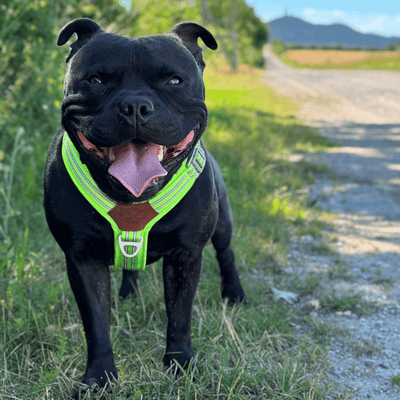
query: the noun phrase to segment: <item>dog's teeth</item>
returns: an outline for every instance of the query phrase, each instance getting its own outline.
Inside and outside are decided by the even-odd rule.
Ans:
[[[163,146],[160,146],[159,149],[158,156],[158,160],[161,162],[163,160],[164,154]]]

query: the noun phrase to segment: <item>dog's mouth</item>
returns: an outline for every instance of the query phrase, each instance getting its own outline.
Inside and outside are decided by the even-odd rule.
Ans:
[[[136,197],[140,197],[153,180],[157,180],[168,173],[164,168],[170,161],[189,148],[195,136],[195,130],[192,130],[182,141],[175,145],[165,146],[149,142],[139,141],[131,141],[112,147],[97,147],[92,143],[79,131],[77,131],[78,136],[84,147],[99,158],[107,162],[110,166],[108,170],[109,174],[116,178],[124,186]]]

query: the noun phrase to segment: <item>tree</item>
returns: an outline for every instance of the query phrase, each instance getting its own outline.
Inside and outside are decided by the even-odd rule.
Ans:
[[[267,25],[260,20],[255,14],[253,9],[246,4],[244,0],[201,0],[201,12],[204,24],[211,23],[217,33],[216,34],[218,41],[232,69],[236,70],[239,61],[252,65],[263,66],[262,48],[268,40]]]
[[[183,21],[191,21],[202,24],[212,32],[218,41],[219,47],[234,70],[240,61],[250,65],[263,66],[262,46],[267,42],[267,25],[256,16],[253,9],[246,4],[244,0],[179,0],[172,2],[168,0],[142,0],[138,2],[132,1],[132,8],[128,15],[131,23],[118,21],[113,27],[114,31],[130,36],[162,34],[169,30],[176,24]]]
[[[34,128],[36,122],[44,129],[55,120],[44,116],[48,112],[55,112],[54,103],[59,87],[60,69],[63,64],[63,57],[61,53],[56,52],[55,37],[55,25],[63,19],[62,15],[71,2],[66,0],[60,0],[51,5],[49,0],[34,1],[30,0],[8,0],[0,6],[0,47],[2,51],[0,59],[0,90],[1,94],[0,103],[0,129],[2,133],[3,145],[7,145],[13,138],[16,127]]]
[[[56,45],[57,34],[63,25],[72,19],[84,16],[95,19],[104,26],[116,21],[121,23],[126,15],[125,10],[118,4],[118,0],[98,0],[94,3],[88,0],[60,0],[56,1],[48,0],[6,0],[0,7],[0,47],[1,51],[0,64],[0,128],[2,135],[2,145],[12,145],[16,129],[21,127],[31,131],[39,128],[42,135],[46,132],[54,132],[59,122],[59,108],[62,95],[62,77],[65,71],[65,58],[69,51],[67,46],[58,49]]]

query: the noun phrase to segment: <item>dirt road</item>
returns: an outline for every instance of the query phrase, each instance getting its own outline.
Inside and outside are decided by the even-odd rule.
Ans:
[[[273,53],[266,49],[264,55],[266,60],[267,70],[266,78],[271,85],[281,87],[280,91],[294,97],[303,102],[302,116],[309,120],[320,120],[333,122],[342,121],[376,124],[400,124],[400,73],[388,71],[321,70],[301,69],[292,69],[278,59]]]
[[[331,379],[341,384],[343,393],[348,389],[352,394],[347,398],[382,400],[400,399],[399,386],[393,385],[391,378],[400,374],[400,73],[384,71],[300,70],[290,68],[277,59],[267,48],[265,55],[267,66],[265,81],[279,93],[289,96],[300,102],[299,117],[306,123],[316,127],[323,133],[339,143],[341,147],[323,153],[317,158],[328,166],[330,173],[320,177],[314,186],[310,188],[310,195],[321,206],[335,211],[337,216],[332,220],[339,239],[335,246],[335,255],[313,255],[302,245],[302,241],[293,241],[292,253],[289,258],[289,268],[323,273],[336,264],[338,255],[348,270],[344,275],[338,274],[335,279],[326,277],[323,290],[336,290],[340,293],[361,293],[366,300],[377,302],[381,307],[371,315],[360,317],[354,313],[334,314],[325,315],[317,309],[314,316],[320,323],[329,323],[349,329],[351,334],[347,340],[334,340],[328,358],[332,362]]]

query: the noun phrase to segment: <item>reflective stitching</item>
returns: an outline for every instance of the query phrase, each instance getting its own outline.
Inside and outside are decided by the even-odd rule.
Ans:
[[[167,202],[166,202],[158,208],[155,208],[156,211],[158,211],[165,207],[178,196],[181,191],[185,189],[185,188],[190,182],[190,180],[187,180],[179,190],[175,191],[172,197],[169,198]],[[185,176],[186,178],[186,175]]]
[[[88,178],[84,172],[80,167],[77,162],[73,154],[72,150],[68,141],[67,140],[66,144],[68,152],[66,153],[73,171],[75,175],[79,181],[85,188],[89,190],[99,203],[108,209],[108,212],[113,207],[106,204],[101,200],[103,200],[115,206],[118,203],[110,199],[104,196],[104,195]],[[82,175],[85,181],[82,181],[81,177]]]
[[[187,176],[187,174],[185,174],[181,180],[167,193],[163,196],[152,203],[151,204],[153,207],[167,198],[175,191],[177,187],[179,187],[186,178]],[[164,205],[159,206],[156,210],[161,209],[166,203],[162,204]]]
[[[196,171],[194,167],[192,167],[183,177],[169,192],[159,199],[152,203],[151,204],[155,209],[157,211],[161,210],[166,206],[173,200],[174,200],[181,191],[190,182],[191,178],[195,176],[196,175]],[[161,202],[165,199],[167,199],[167,201],[166,201],[158,207],[154,207],[159,203]],[[179,187],[183,185],[183,186],[184,187],[180,188]]]

